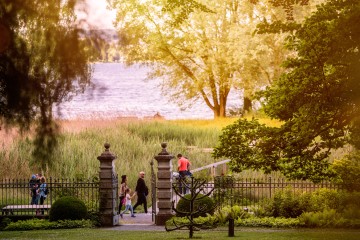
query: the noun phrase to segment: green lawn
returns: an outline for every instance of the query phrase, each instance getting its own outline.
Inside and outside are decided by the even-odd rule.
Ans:
[[[173,232],[157,231],[126,231],[102,229],[72,229],[70,230],[54,230],[32,231],[0,232],[0,239],[63,239],[69,240],[73,239],[92,240],[98,239],[105,240],[107,239],[112,240],[120,239],[125,240],[141,240],[180,239],[188,239],[189,234],[188,231],[177,231]],[[195,232],[194,235],[194,239],[212,239],[210,240],[227,239],[256,240],[310,240],[356,240],[360,239],[360,230],[328,229],[297,229],[285,230],[241,228],[235,230],[235,237],[229,239],[227,229]]]

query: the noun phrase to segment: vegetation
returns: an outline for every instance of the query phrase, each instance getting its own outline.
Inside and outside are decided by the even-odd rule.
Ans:
[[[184,239],[184,232],[173,232],[157,231],[151,230],[151,232],[144,229],[140,231],[129,231],[100,229],[71,229],[69,230],[61,230],[19,231],[15,232],[11,231],[4,232],[0,232],[0,236],[5,239],[49,239],[50,237],[54,239],[66,239],[70,240],[83,239],[91,240],[102,239],[106,240],[125,239],[131,240],[142,239],[146,240],[169,239]],[[253,240],[286,240],[290,239],[295,240],[311,239],[316,240],[321,240],[325,239],[330,240],[339,240],[343,239],[352,240],[357,240],[360,232],[352,230],[329,229],[323,230],[316,230],[312,229],[299,231],[297,230],[279,230],[277,231],[264,229],[257,231],[253,229],[240,228],[235,230],[235,236],[242,239]],[[230,239],[227,235],[227,229],[217,230],[211,231],[197,232],[197,237],[203,239],[208,239],[221,240]]]
[[[89,220],[68,220],[50,221],[43,219],[32,219],[30,220],[22,220],[15,222],[8,222],[6,226],[3,230],[6,231],[18,231],[39,230],[60,229],[84,228],[91,228],[95,225]]]
[[[69,220],[81,220],[86,218],[87,214],[87,209],[85,205],[81,200],[76,198],[72,196],[64,196],[66,197],[62,197],[55,201],[50,210],[49,217],[50,221]]]
[[[267,86],[277,79],[282,71],[280,66],[288,52],[283,46],[284,35],[263,34],[259,35],[255,33],[256,27],[261,21],[261,17],[269,19],[287,19],[284,11],[274,7],[265,0],[258,4],[254,4],[255,1],[219,1],[215,0],[183,1],[175,1],[111,0],[111,5],[117,12],[117,28],[122,38],[120,50],[128,64],[150,62],[152,70],[148,78],[162,77],[164,94],[170,95],[171,99],[184,108],[196,101],[202,101],[214,112],[214,118],[227,116],[227,99],[230,91],[237,91],[243,93],[243,112],[251,111],[255,91]],[[303,15],[307,11],[298,11]]]
[[[52,117],[52,109],[54,104],[59,104],[69,99],[75,94],[83,91],[90,83],[91,67],[88,63],[89,56],[86,50],[84,41],[80,39],[81,32],[75,23],[76,18],[74,10],[76,1],[72,0],[63,1],[43,0],[30,1],[16,0],[12,1],[0,0],[0,22],[1,36],[6,36],[4,46],[0,47],[0,124],[18,124],[25,130],[29,128],[31,123],[36,122],[36,136],[32,142],[37,146],[33,150],[34,158],[40,163],[42,169],[46,169],[47,165],[52,163],[52,151],[56,146],[58,129]]]
[[[190,216],[190,213],[195,218],[201,216],[205,216],[208,214],[207,213],[212,215],[213,214],[215,209],[214,208],[215,204],[213,199],[209,197],[202,194],[198,194],[195,199],[193,203],[193,212],[190,211],[191,194],[187,194],[183,196],[185,197],[180,199],[176,206],[177,214],[177,216]],[[192,213],[197,213],[198,214],[194,214]]]
[[[91,179],[98,176],[99,164],[97,158],[104,150],[104,142],[111,143],[110,151],[116,155],[115,168],[119,176],[128,174],[128,185],[135,188],[138,172],[142,170],[146,172],[146,182],[150,184],[150,162],[154,160],[156,169],[156,162],[153,157],[161,151],[161,142],[168,142],[168,151],[173,155],[182,153],[189,158],[194,169],[214,162],[209,151],[204,151],[212,148],[216,143],[222,127],[232,123],[235,119],[225,119],[220,121],[208,120],[154,121],[140,120],[112,119],[114,120],[79,120],[59,122],[62,134],[60,138],[58,147],[54,153],[55,159],[54,164],[42,173],[47,177],[62,178],[74,178]],[[0,131],[0,173],[3,178],[29,179],[32,173],[36,173],[41,171],[38,161],[31,161],[31,153],[34,147],[31,143],[32,134],[20,136],[14,131],[7,132]],[[176,161],[173,161],[173,169],[176,169]],[[275,124],[265,119],[269,124]]]

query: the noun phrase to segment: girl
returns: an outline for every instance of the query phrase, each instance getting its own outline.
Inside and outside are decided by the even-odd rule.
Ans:
[[[131,189],[127,188],[125,191],[125,195],[126,201],[125,206],[125,210],[120,213],[121,218],[123,218],[123,214],[129,210],[130,210],[131,214],[131,217],[135,217],[134,213],[133,212],[133,208],[131,203],[131,199],[136,195],[134,194],[131,196],[130,197]]]

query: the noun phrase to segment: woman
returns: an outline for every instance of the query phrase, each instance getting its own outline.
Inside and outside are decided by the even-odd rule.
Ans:
[[[47,193],[46,188],[47,188],[46,179],[43,175],[40,179],[40,186],[38,190],[39,192],[40,201],[40,205],[43,205],[45,200],[47,196],[46,191]],[[44,209],[42,209],[41,212],[42,215],[44,215]]]
[[[120,202],[119,203],[118,214],[120,214],[121,210],[123,205],[125,205],[123,201],[125,200],[125,194],[127,187],[128,189],[127,182],[127,177],[126,175],[122,175],[121,177],[121,181],[119,194],[119,198]]]

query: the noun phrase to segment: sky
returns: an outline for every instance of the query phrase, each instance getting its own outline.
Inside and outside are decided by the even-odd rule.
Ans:
[[[107,9],[106,8],[106,4],[107,6],[106,0],[83,0],[84,4],[78,5],[77,9],[86,9],[87,13],[84,13],[84,11],[77,11],[78,20],[82,20],[86,19],[91,26],[102,29],[107,29],[114,28],[112,22],[115,18],[115,11],[111,11]]]

